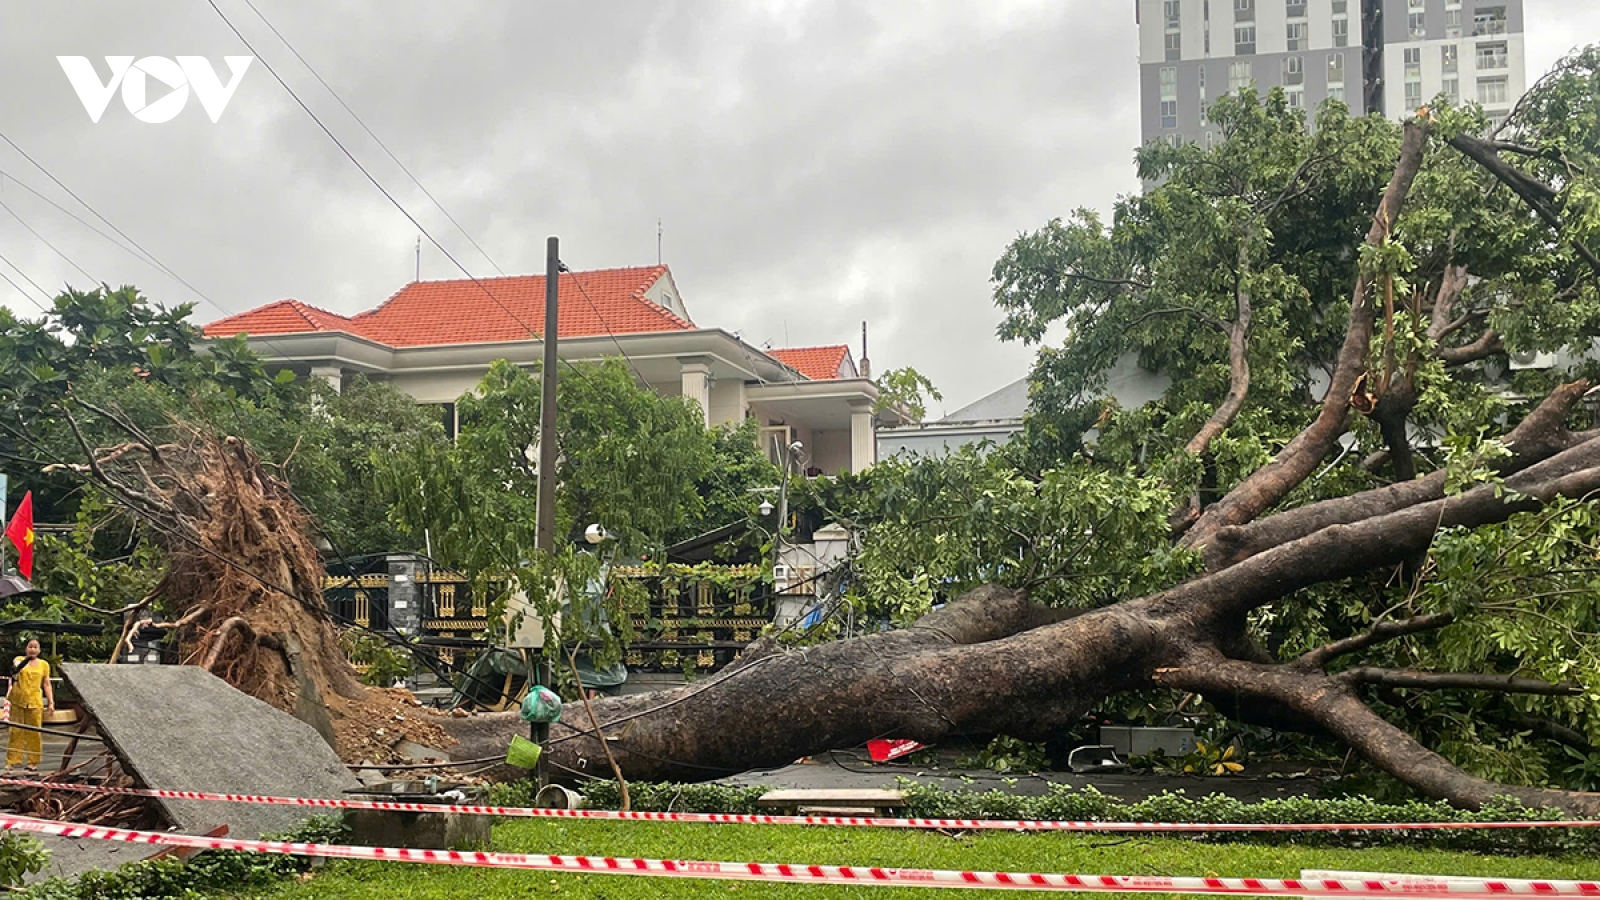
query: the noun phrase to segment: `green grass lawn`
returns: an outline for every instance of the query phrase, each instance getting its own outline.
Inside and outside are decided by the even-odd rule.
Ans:
[[[1303,868],[1529,878],[1600,879],[1600,861],[1592,858],[1499,858],[1434,850],[1387,848],[1360,850],[1238,844],[1206,844],[1187,839],[1053,834],[988,833],[957,838],[934,833],[893,830],[522,820],[497,825],[493,840],[495,849],[505,851],[701,860],[1097,874],[1296,877]],[[741,898],[798,897],[813,900],[843,897],[992,896],[992,892],[712,881],[461,868],[397,863],[339,863],[328,864],[305,881],[241,896],[266,900],[461,900],[511,900],[536,895],[622,900],[735,895]]]

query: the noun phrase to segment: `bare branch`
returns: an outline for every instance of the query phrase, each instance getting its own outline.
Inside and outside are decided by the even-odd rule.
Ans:
[[[1484,332],[1477,340],[1464,346],[1438,349],[1438,356],[1448,366],[1458,366],[1481,360],[1506,351],[1502,336],[1496,331],[1491,329]]]
[[[1204,324],[1223,332],[1227,332],[1229,328],[1228,324],[1216,317],[1199,310],[1189,307],[1168,307],[1145,312],[1126,325],[1125,329],[1131,329],[1150,319],[1168,315],[1187,315]]]
[[[1506,675],[1491,675],[1468,673],[1442,673],[1408,669],[1399,669],[1372,667],[1357,667],[1339,673],[1334,677],[1345,683],[1353,685],[1379,685],[1394,688],[1431,691],[1438,690],[1461,689],[1556,696],[1572,696],[1582,692],[1581,686],[1569,683],[1552,683],[1540,680]]]
[[[1295,661],[1294,665],[1308,669],[1321,669],[1334,659],[1359,652],[1377,644],[1409,635],[1445,627],[1454,621],[1454,616],[1450,613],[1421,615],[1401,620],[1378,622],[1365,632],[1329,643],[1305,653]]]
[[[1232,423],[1244,404],[1248,394],[1251,378],[1248,356],[1248,338],[1252,314],[1252,299],[1246,283],[1251,272],[1247,238],[1241,238],[1238,249],[1238,269],[1236,277],[1236,308],[1235,319],[1228,328],[1230,380],[1228,391],[1222,402],[1185,447],[1185,451],[1194,456],[1201,456],[1206,452],[1212,440]]]

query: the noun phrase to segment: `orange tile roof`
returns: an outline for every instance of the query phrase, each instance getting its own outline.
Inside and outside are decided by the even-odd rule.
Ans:
[[[282,300],[210,323],[204,330],[207,337],[223,337],[235,334],[272,335],[314,332],[343,332],[393,347],[527,340],[543,332],[545,280],[544,276],[515,276],[411,283],[374,309],[347,318],[292,300]],[[668,271],[665,265],[562,274],[558,282],[561,338],[691,330],[694,324],[644,296]]]
[[[849,353],[849,347],[845,345],[832,345],[828,346],[774,349],[766,351],[768,355],[812,380],[825,380],[841,378],[840,370]]]

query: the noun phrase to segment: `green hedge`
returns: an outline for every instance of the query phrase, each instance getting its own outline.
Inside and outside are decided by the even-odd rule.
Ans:
[[[54,878],[29,888],[22,896],[35,900],[187,900],[246,888],[267,886],[310,869],[314,861],[302,857],[234,851],[208,851],[186,863],[170,859],[128,863],[110,871],[92,871],[76,879]],[[340,818],[319,818],[310,820],[292,833],[266,839],[316,843],[344,843],[350,834]]]
[[[937,818],[1295,824],[1337,823],[1532,821],[1568,818],[1556,810],[1529,809],[1510,799],[1471,813],[1440,802],[1381,803],[1363,798],[1326,799],[1290,798],[1249,802],[1219,794],[1194,798],[1182,792],[1164,793],[1136,802],[1123,801],[1090,788],[1053,785],[1044,795],[1027,797],[1001,792],[952,791],[901,779],[900,788],[907,797],[907,817]],[[1600,829],[1541,829],[1288,832],[1225,832],[1189,835],[1197,840],[1357,848],[1380,846],[1412,846],[1496,854],[1600,853]],[[770,788],[703,784],[689,785],[629,783],[634,810],[721,813],[760,813],[756,800]],[[588,807],[615,810],[620,799],[614,781],[592,781],[583,788]]]

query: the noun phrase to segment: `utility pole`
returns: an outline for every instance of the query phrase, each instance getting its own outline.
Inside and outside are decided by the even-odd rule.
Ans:
[[[784,534],[788,516],[788,506],[787,497],[789,478],[791,450],[789,446],[784,445],[781,437],[774,436],[774,440],[778,445],[778,452],[782,461],[782,472],[779,490],[779,501],[777,507],[777,526],[775,535],[773,552],[774,566],[781,564],[784,541]]]
[[[541,373],[541,405],[535,541],[536,551],[551,559],[554,555],[555,497],[557,454],[556,422],[558,375],[559,278],[561,268],[557,237],[550,236],[547,243],[545,315],[542,339],[543,361]],[[534,683],[542,684],[548,679],[543,650],[535,653],[529,674]],[[541,790],[548,782],[548,767],[545,753],[541,753],[535,771],[536,780]],[[541,723],[532,725],[531,739],[542,747],[548,743],[549,725]]]
[[[556,412],[558,377],[559,255],[557,237],[551,236],[547,244],[546,290],[541,381],[542,386],[536,518],[536,549],[553,554],[555,510],[554,495],[557,452],[556,429]]]

